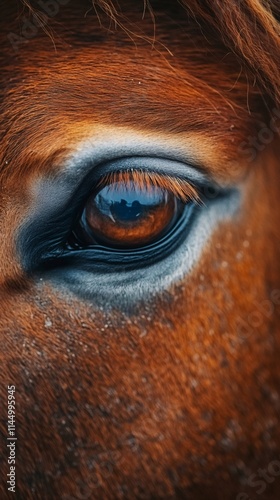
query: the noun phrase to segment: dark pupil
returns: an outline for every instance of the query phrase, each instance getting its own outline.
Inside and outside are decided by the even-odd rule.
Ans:
[[[113,247],[124,248],[140,247],[149,244],[165,234],[177,218],[182,206],[181,202],[168,190],[155,186],[139,186],[135,183],[119,181],[103,187],[99,192],[92,195],[88,200],[81,221],[82,227],[87,244],[101,244]]]

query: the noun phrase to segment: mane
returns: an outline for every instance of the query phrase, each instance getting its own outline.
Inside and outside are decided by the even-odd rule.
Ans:
[[[219,40],[228,51],[235,54],[242,66],[253,79],[255,85],[261,89],[264,95],[272,99],[275,105],[280,105],[279,69],[280,65],[280,5],[279,0],[177,0],[177,4],[181,5],[185,10],[188,17],[200,27],[202,33],[206,38]],[[120,9],[119,3],[114,0],[92,0],[94,10],[100,9],[115,25],[125,29],[124,21],[130,13]],[[134,0],[133,4],[142,4],[143,12],[148,11],[155,22],[153,11],[155,5],[169,9],[174,8],[175,0],[166,0],[158,3],[157,0]],[[36,12],[36,6],[32,0],[22,0],[23,4],[32,12]]]
[[[280,102],[279,70],[280,66],[280,25],[279,21],[280,9],[278,0],[271,1],[255,0],[244,0],[240,1],[232,0],[180,0],[184,6],[202,25],[204,30],[211,27],[229,50],[235,53],[238,58],[242,59],[248,70],[254,74],[258,83],[276,102]]]

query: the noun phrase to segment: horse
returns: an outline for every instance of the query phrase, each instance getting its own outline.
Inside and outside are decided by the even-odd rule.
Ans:
[[[279,223],[280,47],[280,10],[278,0],[172,0],[94,0],[1,0],[1,95],[0,200],[1,396],[1,498],[38,499],[161,499],[220,500],[278,499],[280,494],[279,357],[280,267]]]

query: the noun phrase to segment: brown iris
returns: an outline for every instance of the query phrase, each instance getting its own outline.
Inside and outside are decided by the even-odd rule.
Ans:
[[[87,244],[100,244],[117,248],[130,248],[141,247],[152,243],[164,236],[173,226],[181,214],[184,206],[181,196],[173,189],[165,187],[162,176],[154,176],[136,173],[132,172],[116,173],[103,179],[97,190],[89,198],[84,209],[81,221],[83,237]],[[191,193],[185,193],[184,198],[191,197]]]

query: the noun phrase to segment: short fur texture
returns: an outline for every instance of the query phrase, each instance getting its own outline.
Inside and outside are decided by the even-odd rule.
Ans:
[[[191,500],[248,500],[261,493],[261,499],[277,500],[280,494],[280,479],[276,468],[280,461],[279,320],[280,313],[279,156],[278,109],[280,102],[279,74],[280,62],[280,9],[278,1],[244,0],[119,1],[60,1],[56,14],[47,18],[41,2],[2,0],[0,7],[1,42],[0,135],[0,299],[1,433],[4,438],[0,451],[1,471],[0,498],[7,498],[7,384],[16,386],[16,499],[96,499],[185,498]],[[239,216],[219,224],[192,273],[169,289],[154,296],[153,300],[142,300],[132,311],[96,305],[69,293],[66,287],[55,288],[47,277],[27,275],[17,246],[20,229],[40,207],[35,186],[44,179],[54,183],[65,167],[65,159],[85,141],[111,140],[121,132],[128,142],[133,133],[190,153],[208,177],[221,186],[236,186],[243,195]],[[183,193],[196,196],[192,190]]]

